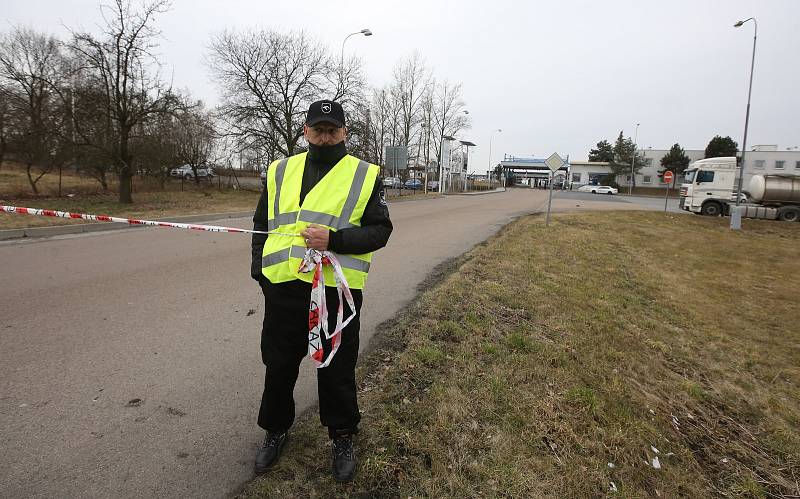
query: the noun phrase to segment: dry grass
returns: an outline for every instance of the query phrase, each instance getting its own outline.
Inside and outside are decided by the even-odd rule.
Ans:
[[[256,188],[233,190],[226,187],[227,178],[216,177],[213,182],[201,181],[199,185],[192,181],[168,180],[163,189],[155,178],[134,178],[134,205],[125,205],[118,203],[116,177],[109,175],[109,193],[103,193],[99,183],[92,178],[64,171],[62,178],[62,197],[57,197],[58,177],[57,172],[44,176],[39,183],[40,195],[33,196],[23,167],[15,164],[4,163],[0,173],[0,204],[94,214],[101,214],[131,218],[160,218],[173,216],[246,211],[255,209],[260,193]],[[59,218],[12,215],[0,212],[0,230],[21,228],[88,223],[92,222]],[[402,192],[390,189],[386,195],[391,202],[408,201],[441,197],[438,193],[425,194],[420,191]],[[253,176],[252,172],[247,172],[238,176]]]
[[[548,231],[539,217],[525,217],[467,255],[459,269],[421,297],[398,322],[382,331],[383,345],[363,359],[359,374],[363,425],[357,441],[361,466],[355,482],[341,487],[330,479],[326,438],[313,413],[298,423],[280,464],[269,474],[253,482],[242,495],[272,497],[593,497],[609,495],[624,497],[788,497],[800,495],[800,316],[796,297],[800,284],[800,224],[746,220],[745,232],[730,232],[726,220],[655,213],[608,212],[556,216]]]
[[[19,200],[9,201],[0,199],[0,204],[93,214],[102,214],[127,218],[153,219],[175,216],[233,212],[255,210],[260,193],[253,191],[218,190],[211,188],[205,190],[196,190],[136,193],[133,205],[120,204],[116,194],[105,195],[79,196],[72,198],[38,198],[23,205]],[[94,223],[83,220],[72,220],[59,218],[18,215],[0,212],[0,230],[27,227],[37,227],[78,223]]]
[[[98,182],[88,177],[65,172],[62,177],[62,197],[56,197],[58,178],[57,173],[48,174],[39,182],[40,196],[32,196],[23,168],[5,163],[0,171],[0,204],[93,214],[101,214],[131,218],[160,218],[174,216],[254,210],[260,194],[256,191],[226,189],[223,183],[222,189],[216,180],[212,183],[204,181],[198,185],[191,181],[185,182],[170,179],[163,190],[155,178],[134,178],[134,205],[118,204],[115,178],[110,178],[110,193],[102,193]],[[0,212],[0,230],[7,229],[88,223],[92,222],[59,218],[13,215]]]

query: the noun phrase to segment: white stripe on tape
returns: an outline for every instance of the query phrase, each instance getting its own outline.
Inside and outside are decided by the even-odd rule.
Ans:
[[[48,210],[34,208],[18,207],[4,205],[0,205],[3,212],[11,213],[55,217],[74,219],[80,219],[100,222],[123,223],[131,225],[140,225],[186,229],[214,232],[239,233],[262,234],[298,237],[300,234],[295,234],[283,233],[275,231],[260,231],[220,226],[207,225],[133,219],[114,217],[103,215],[96,215]]]

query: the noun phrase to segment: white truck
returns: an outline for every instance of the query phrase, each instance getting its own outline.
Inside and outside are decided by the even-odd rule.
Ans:
[[[699,160],[691,164],[684,174],[685,179],[680,188],[680,208],[698,214],[711,216],[728,215],[735,204],[736,194],[734,190],[737,173],[737,161],[735,157],[719,157]],[[747,188],[742,190],[749,196],[740,200],[740,207],[743,218],[775,219],[786,221],[800,221],[800,176],[786,175],[753,175]]]

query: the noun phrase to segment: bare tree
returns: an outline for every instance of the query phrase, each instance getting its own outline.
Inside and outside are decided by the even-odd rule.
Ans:
[[[178,107],[178,101],[172,93],[171,88],[162,82],[157,69],[159,62],[153,52],[159,32],[153,26],[156,16],[170,9],[170,0],[152,0],[134,8],[132,0],[115,0],[114,4],[101,6],[104,22],[102,38],[97,38],[88,33],[73,33],[72,49],[83,61],[82,70],[92,73],[102,92],[102,104],[110,126],[111,140],[106,144],[119,178],[119,202],[132,203],[132,179],[136,170],[133,161],[131,142],[135,130],[151,117],[172,112]]]
[[[399,131],[401,143],[408,146],[412,143],[413,137],[419,130],[419,126],[422,122],[421,115],[421,107],[422,99],[430,82],[430,70],[425,66],[424,61],[419,53],[414,54],[396,65],[393,72],[393,80],[391,88],[391,94],[399,110]]]
[[[334,57],[328,61],[330,65],[336,64],[338,66],[337,71],[331,71],[331,67],[326,71],[325,76],[327,83],[326,87],[335,91],[330,99],[341,103],[346,111],[350,107],[363,103],[365,86],[365,79],[363,73],[363,62],[358,58],[354,56],[336,63]],[[357,111],[354,107],[352,111]]]
[[[379,164],[384,164],[384,147],[388,144],[388,140],[391,135],[390,103],[387,90],[385,89],[374,90],[371,103],[372,131],[375,150],[375,155],[378,159]]]
[[[1,169],[8,150],[8,143],[11,132],[12,122],[12,118],[10,102],[11,98],[11,90],[6,85],[0,84],[0,169]]]
[[[338,59],[332,57],[323,45],[302,32],[283,33],[269,30],[241,32],[224,31],[213,38],[208,63],[211,72],[222,93],[222,102],[218,115],[223,118],[227,137],[234,137],[250,147],[259,147],[267,157],[267,161],[274,159],[277,155],[288,156],[296,153],[300,142],[306,109],[311,102],[326,97],[348,103],[355,99],[363,86],[359,61],[355,59],[349,59],[350,67],[345,70],[344,84],[339,84]]]
[[[41,34],[26,28],[17,27],[0,39],[0,81],[4,86],[3,97],[5,110],[3,119],[12,121],[13,147],[26,166],[26,174],[34,194],[38,194],[37,184],[42,177],[64,162],[66,145],[61,139],[59,129],[63,124],[64,112],[53,92],[52,82],[61,80],[64,67],[58,41],[54,37]]]
[[[171,114],[160,114],[149,119],[143,125],[140,137],[132,143],[133,153],[137,159],[140,173],[157,178],[163,190],[169,177],[169,172],[180,163],[178,156],[178,137],[182,126],[176,117]]]
[[[209,166],[213,159],[216,148],[217,135],[215,129],[212,115],[203,108],[202,102],[198,102],[195,106],[178,114],[178,123],[176,139],[176,158],[183,164],[189,165],[192,169],[195,181],[199,184],[200,180],[197,170],[200,166]]]
[[[421,105],[422,123],[422,131],[421,129],[419,144],[421,151],[420,159],[424,158],[424,166],[426,174],[428,170],[431,157],[431,146],[435,143],[433,127],[434,122],[435,94],[435,82],[431,82],[426,91],[423,97]]]
[[[107,90],[100,75],[87,71],[74,71],[71,75],[68,91],[62,93],[62,100],[68,101],[71,117],[71,139],[74,145],[76,168],[80,171],[97,180],[104,193],[109,191],[109,177],[115,170],[114,161],[115,145],[118,141],[115,125],[108,110]],[[81,61],[75,60],[76,65]]]
[[[444,82],[436,86],[435,99],[433,107],[433,129],[435,133],[434,140],[435,154],[437,158],[441,158],[441,141],[444,136],[455,136],[461,131],[470,127],[470,121],[468,117],[465,113],[465,104],[461,96],[461,83],[450,85],[446,80]]]

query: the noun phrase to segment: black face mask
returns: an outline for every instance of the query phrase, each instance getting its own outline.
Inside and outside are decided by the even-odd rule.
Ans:
[[[309,143],[308,158],[312,161],[333,167],[346,153],[346,149],[344,141],[339,143],[334,145],[319,146]]]

